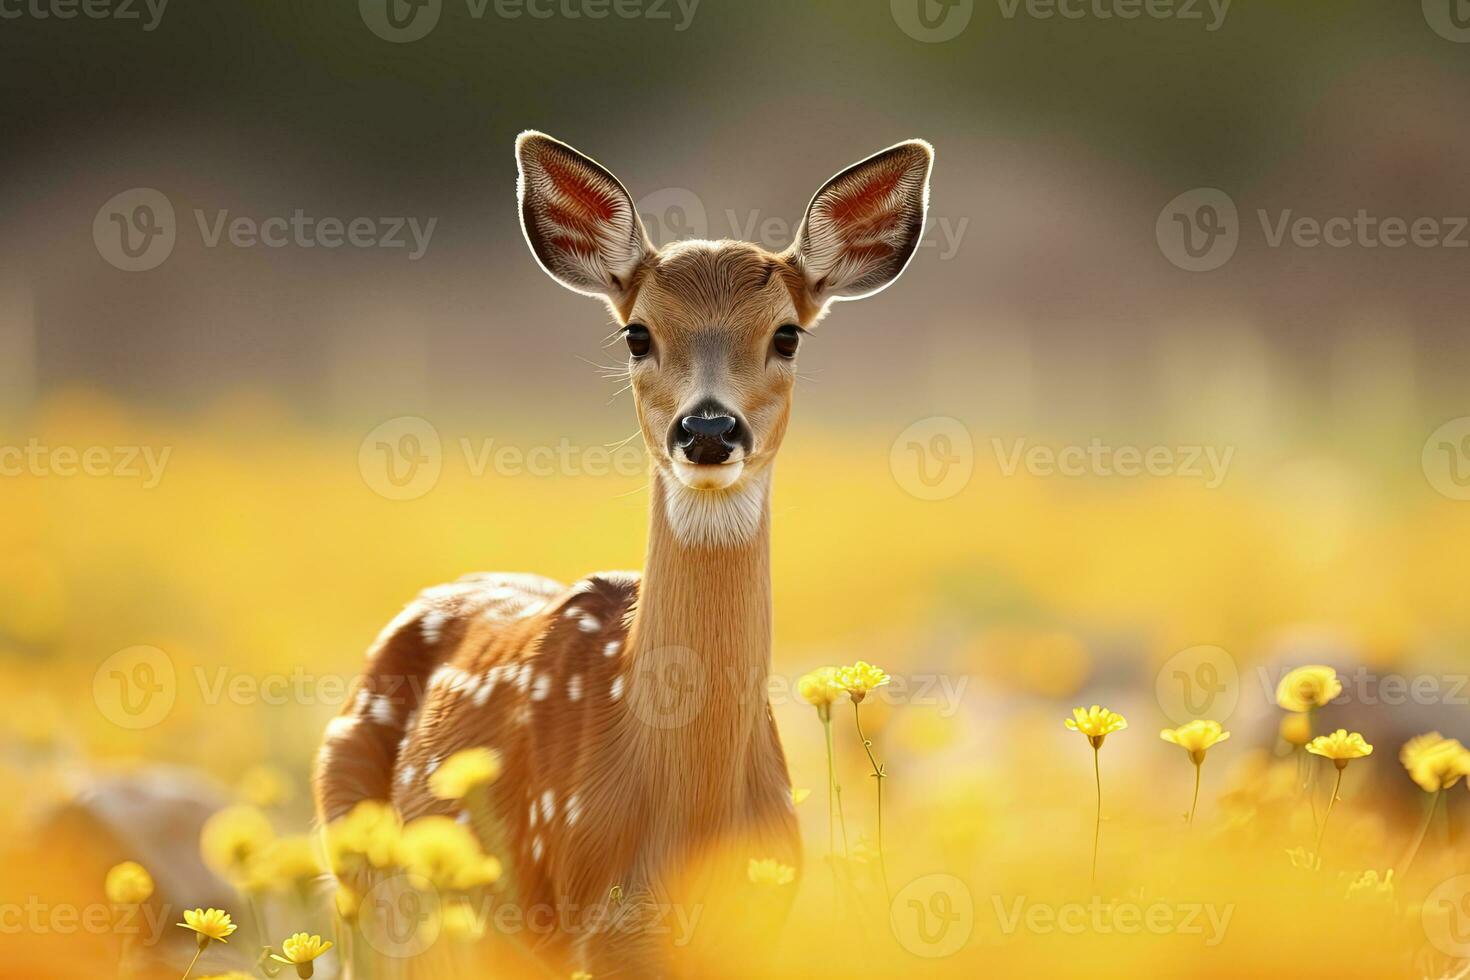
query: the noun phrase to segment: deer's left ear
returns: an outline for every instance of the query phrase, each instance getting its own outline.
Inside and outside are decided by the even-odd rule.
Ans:
[[[790,253],[802,273],[812,298],[819,306],[832,299],[858,299],[880,291],[897,278],[915,253],[923,231],[933,159],[932,145],[919,139],[898,144],[850,167],[830,179],[812,199]]]

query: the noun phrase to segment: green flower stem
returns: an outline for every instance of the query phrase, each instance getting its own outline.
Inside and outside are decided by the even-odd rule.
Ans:
[[[1440,799],[1443,795],[1443,787],[1441,786],[1432,797],[1427,811],[1410,848],[1397,875],[1400,881],[1408,872],[1414,861],[1432,822]]]
[[[880,868],[886,896],[891,898],[886,871],[886,861],[883,847],[882,824],[882,785],[887,773],[876,759],[871,750],[871,741],[866,738],[862,728],[858,699],[853,700],[855,722],[857,730],[869,760],[874,770],[873,775],[877,782],[877,846]]]
[[[1095,822],[1094,845],[1092,860],[1090,881],[1095,884],[1097,876],[1097,868],[1100,838],[1101,814],[1102,801],[1100,775],[1100,743],[1095,741],[1093,745],[1094,751],[1094,763],[1097,805]]]
[[[1202,764],[1199,762],[1195,762],[1195,776],[1193,798],[1188,820],[1188,824],[1191,828],[1196,814],[1200,788]]]
[[[195,954],[185,971],[181,980],[188,980],[204,949],[208,941],[201,936],[202,941],[198,943]]]
[[[246,897],[251,916],[254,921],[261,953],[257,960],[257,966],[264,975],[270,978],[276,977],[281,971],[281,967],[269,959],[271,947],[267,937],[268,927],[263,906],[254,892],[247,890]]]
[[[836,774],[834,744],[831,724],[830,705],[828,705],[826,713],[820,715],[824,729],[826,746],[829,782],[829,849],[835,856],[835,835],[833,831],[833,803],[835,798],[837,819],[841,829],[844,847],[844,857],[848,856],[849,850],[841,797],[841,787]]]
[[[1338,766],[1337,775],[1331,796],[1319,830],[1314,852],[1314,858],[1319,869],[1322,865],[1321,856],[1321,850],[1327,824],[1337,800],[1346,766],[1344,764]]]

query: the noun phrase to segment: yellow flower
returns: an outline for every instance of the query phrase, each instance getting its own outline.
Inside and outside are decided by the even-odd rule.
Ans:
[[[854,701],[860,703],[871,690],[889,684],[890,680],[889,675],[881,669],[860,659],[854,664],[840,668],[838,672],[838,682]]]
[[[200,842],[201,857],[210,868],[237,885],[256,881],[257,863],[274,839],[274,832],[268,819],[259,809],[246,805],[238,805],[222,809],[208,818],[202,828]]]
[[[312,840],[306,836],[295,835],[277,839],[269,844],[254,865],[252,874],[248,884],[258,889],[267,888],[281,890],[293,888],[305,892],[324,871]]]
[[[793,788],[791,791],[791,797],[793,806],[800,804],[810,797],[812,791],[808,788]]]
[[[262,808],[275,806],[288,801],[295,795],[289,778],[283,771],[276,767],[268,765],[257,765],[248,769],[241,777],[236,785],[236,791],[247,803]]]
[[[148,872],[136,862],[128,861],[119,864],[110,869],[105,879],[105,893],[110,903],[128,905],[141,903],[150,898],[154,890],[154,883]]]
[[[1402,747],[1399,758],[1413,780],[1426,792],[1436,792],[1451,787],[1461,778],[1470,774],[1470,752],[1457,740],[1443,738],[1437,731],[1414,737]]]
[[[483,919],[469,902],[455,901],[446,904],[441,913],[441,927],[444,933],[450,940],[458,942],[473,942],[482,938],[485,932],[485,925]]]
[[[1342,686],[1333,667],[1312,665],[1294,669],[1283,676],[1277,687],[1276,696],[1279,705],[1289,711],[1304,712],[1327,705],[1342,692]]]
[[[1311,730],[1312,726],[1310,716],[1305,713],[1293,713],[1283,716],[1280,727],[1280,737],[1289,744],[1296,746],[1302,746],[1312,739]]]
[[[198,908],[184,911],[184,922],[177,925],[195,932],[200,950],[211,941],[227,943],[227,937],[234,933],[238,927],[232,922],[230,914],[216,908],[202,909]]]
[[[326,828],[325,837],[328,865],[337,877],[350,877],[371,868],[386,869],[394,865],[402,828],[400,816],[390,804],[375,800],[365,800],[360,802],[347,814],[334,821]]]
[[[748,878],[754,884],[764,887],[779,887],[792,883],[795,878],[795,869],[770,858],[757,860],[753,858],[748,862]]]
[[[572,974],[570,980],[594,980],[593,975],[585,971],[578,970]]]
[[[430,792],[437,798],[447,800],[462,800],[475,788],[493,783],[501,774],[501,761],[499,755],[489,748],[473,748],[460,751],[449,757],[433,772],[428,781]]]
[[[1345,896],[1348,900],[1364,902],[1370,904],[1384,904],[1393,902],[1395,891],[1393,878],[1394,870],[1388,869],[1381,879],[1375,870],[1365,871],[1348,885]]]
[[[292,935],[281,944],[285,956],[273,953],[270,958],[282,963],[296,966],[298,976],[305,980],[313,975],[312,962],[333,947],[333,943],[329,941],[323,942],[320,936],[301,932]]]
[[[1094,704],[1089,710],[1078,707],[1073,709],[1073,718],[1064,720],[1065,727],[1069,730],[1076,731],[1086,735],[1095,749],[1100,748],[1107,735],[1126,729],[1128,724],[1123,716]]]
[[[1338,729],[1334,734],[1321,736],[1312,740],[1306,747],[1308,752],[1333,760],[1339,770],[1345,768],[1348,761],[1369,756],[1374,748],[1365,742],[1361,734],[1355,732],[1350,734],[1344,729]]]
[[[426,816],[413,821],[404,827],[399,848],[399,861],[406,870],[420,875],[432,882],[436,887],[448,890],[463,890],[494,883],[501,875],[501,865],[497,859],[483,854],[479,842],[470,829],[447,816]]]
[[[1160,734],[1161,738],[1186,750],[1194,764],[1199,765],[1203,762],[1207,750],[1230,737],[1230,733],[1223,730],[1220,723],[1210,720],[1196,720],[1174,729],[1163,729]]]
[[[835,667],[828,666],[817,669],[802,676],[797,682],[797,691],[801,698],[818,709],[819,714],[823,714],[825,709],[829,710],[832,703],[846,693],[840,679],[840,671]]]

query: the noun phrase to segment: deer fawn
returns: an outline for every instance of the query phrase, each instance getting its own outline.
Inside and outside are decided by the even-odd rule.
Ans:
[[[923,231],[933,150],[923,141],[902,142],[836,174],[813,197],[793,244],[780,254],[740,241],[686,241],[654,249],[626,189],[607,169],[560,141],[529,131],[516,140],[521,221],[529,247],[547,274],[572,290],[603,299],[622,328],[639,425],[653,465],[650,529],[645,572],[595,574],[569,587],[531,574],[482,574],[425,591],[380,633],[347,710],[328,727],[314,781],[320,819],[334,821],[363,799],[391,800],[406,818],[456,810],[429,794],[425,781],[443,759],[464,748],[491,746],[503,759],[503,774],[490,789],[515,903],[558,910],[557,925],[537,944],[558,969],[643,976],[691,972],[665,930],[618,928],[617,920],[680,902],[724,923],[778,903],[754,896],[745,876],[747,859],[769,857],[799,867],[800,843],[784,755],[766,694],[772,639],[769,548],[771,471],[789,419],[798,346],[834,301],[872,295],[895,280],[914,254]],[[726,944],[698,973],[749,972],[750,945]]]

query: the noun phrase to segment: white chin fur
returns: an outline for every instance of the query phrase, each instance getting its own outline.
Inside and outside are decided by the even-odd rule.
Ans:
[[[675,536],[684,544],[708,547],[740,545],[752,539],[759,530],[764,519],[769,482],[769,468],[765,468],[741,482],[730,481],[720,488],[696,489],[685,481],[685,475],[677,471],[680,464],[675,463],[677,478],[663,480],[665,513]],[[728,465],[717,469],[732,469],[737,477],[744,466]]]
[[[729,488],[738,480],[744,469],[743,461],[739,460],[720,465],[697,465],[675,460],[673,464],[674,474],[683,485],[693,490],[723,490]]]

